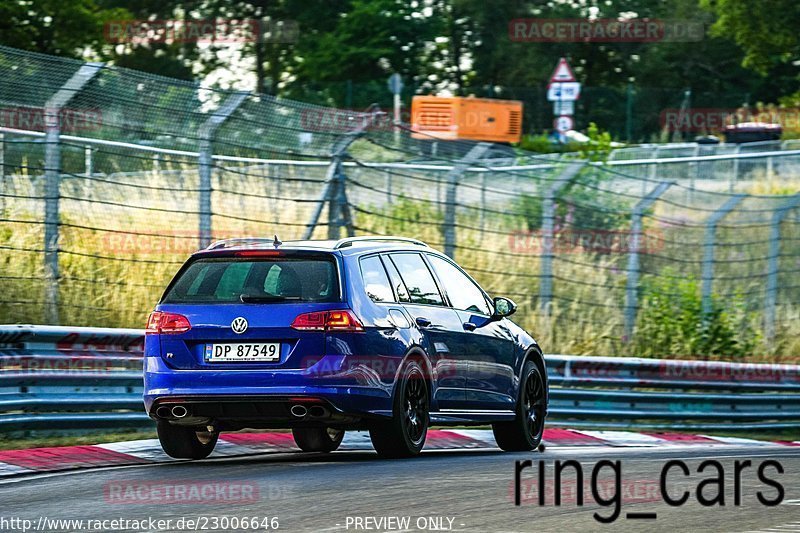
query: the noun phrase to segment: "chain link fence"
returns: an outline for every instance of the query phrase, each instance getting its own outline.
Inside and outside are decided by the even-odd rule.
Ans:
[[[800,361],[800,197],[797,193],[797,153],[789,146],[755,152],[703,153],[695,145],[617,154],[605,164],[556,155],[540,155],[482,143],[444,142],[413,137],[404,125],[395,126],[379,109],[351,112],[258,95],[226,91],[98,64],[88,64],[0,47],[0,266],[0,322],[140,327],[173,274],[191,252],[219,238],[277,234],[284,240],[364,234],[399,234],[423,239],[454,257],[491,293],[509,296],[521,304],[516,320],[534,332],[548,352],[786,361]],[[781,194],[763,195],[753,188],[777,179]]]

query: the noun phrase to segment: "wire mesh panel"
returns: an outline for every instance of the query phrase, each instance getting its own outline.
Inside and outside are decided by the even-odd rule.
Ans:
[[[800,196],[796,196],[800,156],[786,151],[794,145],[653,145],[615,150],[606,163],[570,156],[534,154],[506,146],[420,137],[373,108],[362,113],[317,106],[261,95],[243,94],[97,64],[81,79],[83,63],[0,47],[0,105],[15,122],[0,125],[0,248],[0,322],[54,322],[44,309],[56,307],[59,323],[100,326],[139,326],[185,257],[210,239],[277,235],[283,240],[354,233],[416,237],[451,253],[492,295],[508,295],[520,305],[515,319],[531,331],[549,352],[764,359],[785,361],[800,360],[800,286]],[[46,108],[58,94],[58,120]]]

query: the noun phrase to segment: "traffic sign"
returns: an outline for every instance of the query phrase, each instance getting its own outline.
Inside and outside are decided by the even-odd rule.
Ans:
[[[581,84],[577,82],[553,82],[548,87],[548,94],[547,96],[549,101],[578,100],[580,96]]]
[[[387,80],[387,85],[389,89],[392,93],[396,95],[400,94],[403,88],[403,84],[401,76],[397,73],[393,73]]]
[[[554,121],[554,128],[560,133],[565,133],[568,131],[573,129],[574,123],[572,117],[567,115],[563,115],[557,117]]]
[[[564,115],[574,115],[574,110],[575,108],[573,100],[558,100],[553,102],[553,113],[555,116]]]
[[[551,82],[569,82],[576,81],[574,74],[570,67],[565,58],[560,58],[556,68],[552,75],[550,79]]]

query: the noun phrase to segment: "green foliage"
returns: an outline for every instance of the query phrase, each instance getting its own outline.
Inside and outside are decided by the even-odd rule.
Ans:
[[[594,122],[591,122],[586,133],[590,140],[588,143],[578,145],[578,150],[582,158],[592,161],[606,161],[613,149],[612,144],[612,139],[610,133],[606,131],[602,131]]]
[[[515,201],[513,211],[518,214],[524,221],[528,231],[535,231],[540,229],[541,225],[543,209],[542,197],[525,194],[521,194]]]
[[[635,338],[635,353],[645,356],[664,356],[702,358],[723,357],[727,360],[741,358],[750,353],[759,341],[759,336],[750,325],[751,318],[744,308],[744,298],[740,295],[724,299],[712,294],[711,309],[707,315],[703,314],[700,282],[693,278],[680,276],[674,271],[666,269],[660,277],[646,277],[642,283],[640,308]]]
[[[629,207],[621,198],[598,187],[601,181],[610,178],[609,174],[597,172],[594,168],[585,168],[575,179],[560,192],[556,201],[555,218],[554,222],[556,231],[573,230],[614,231],[629,224]],[[529,232],[540,230],[543,211],[543,197],[527,194],[520,194],[513,203],[513,213],[523,219]]]
[[[523,150],[539,153],[557,153],[565,151],[562,146],[553,142],[547,134],[540,134],[538,135],[523,135],[519,144],[518,147]]]
[[[613,149],[611,133],[600,129],[596,123],[592,122],[588,126],[586,134],[590,140],[586,143],[568,142],[564,144],[554,143],[547,134],[533,135],[524,135],[518,145],[519,149],[540,153],[574,153],[580,157],[592,161],[606,161]]]
[[[523,150],[539,153],[562,153],[577,152],[581,149],[579,144],[570,142],[565,144],[554,143],[547,134],[541,134],[539,135],[523,135],[518,147]]]
[[[108,6],[101,0],[37,0],[35,1],[14,1],[0,2],[0,43],[18,48],[44,53],[80,58],[86,48],[100,49],[104,44],[104,23],[110,20],[130,18],[130,13],[122,6]]]
[[[391,72],[401,73],[408,89],[403,96],[407,108],[413,93],[438,93],[446,89],[458,95],[518,99],[525,103],[525,131],[548,129],[552,116],[542,94],[558,57],[567,57],[584,87],[584,97],[576,103],[576,119],[581,129],[591,120],[618,137],[647,140],[660,130],[659,112],[680,106],[684,89],[692,88],[692,107],[737,107],[752,99],[771,103],[797,90],[796,73],[790,62],[800,53],[797,10],[785,0],[761,10],[744,0],[611,0],[591,6],[593,17],[613,20],[629,12],[645,18],[714,24],[714,31],[698,41],[644,43],[516,42],[508,37],[509,21],[525,18],[586,19],[591,9],[581,2],[489,2],[478,0],[429,0],[422,2],[387,0],[213,0],[198,3],[181,0],[72,0],[32,0],[0,3],[0,44],[64,56],[97,58],[119,65],[183,79],[210,77],[209,82],[226,88],[255,81],[255,90],[316,103],[361,109],[373,102],[391,106],[391,97],[384,84]],[[110,43],[102,32],[107,21],[133,20],[194,19],[256,19],[271,24],[287,20],[298,27],[297,39],[286,42],[249,40],[234,51],[225,39],[213,43],[165,42]],[[524,138],[521,147],[542,152],[578,150],[576,146],[554,147],[543,137]],[[602,149],[585,149],[586,156],[602,158]],[[742,64],[768,76],[754,76]],[[633,120],[626,122],[629,101]]]
[[[777,63],[788,62],[795,59],[800,48],[797,27],[800,22],[800,13],[795,2],[788,0],[771,0],[768,7],[760,8],[746,0],[702,0],[701,4],[708,9],[713,10],[718,17],[712,29],[715,35],[732,38],[744,51],[743,65],[764,74],[768,73],[769,69]]]
[[[611,231],[624,227],[629,223],[630,218],[629,211],[625,203],[612,193],[600,191],[593,187],[578,186],[570,187],[564,195],[556,210],[556,217],[563,227],[584,230]]]
[[[420,226],[430,226],[434,228],[438,231],[438,227],[443,221],[443,216],[436,208],[434,204],[428,201],[411,199],[401,195],[390,206],[385,216],[388,221],[391,232],[398,235],[405,234],[414,234],[418,231]]]

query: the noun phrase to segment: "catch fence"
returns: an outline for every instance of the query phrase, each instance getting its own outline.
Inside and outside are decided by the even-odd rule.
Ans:
[[[3,111],[0,145],[0,321],[121,327],[140,327],[173,273],[191,252],[219,238],[277,234],[283,240],[362,234],[397,234],[419,238],[455,257],[490,293],[509,296],[521,305],[516,319],[533,331],[549,351],[796,361],[800,358],[800,276],[800,197],[796,191],[799,152],[789,145],[751,151],[671,153],[667,148],[645,155],[619,152],[607,162],[523,152],[496,145],[415,138],[404,125],[394,125],[377,108],[358,113],[203,86],[118,68],[0,48],[0,107]]]

